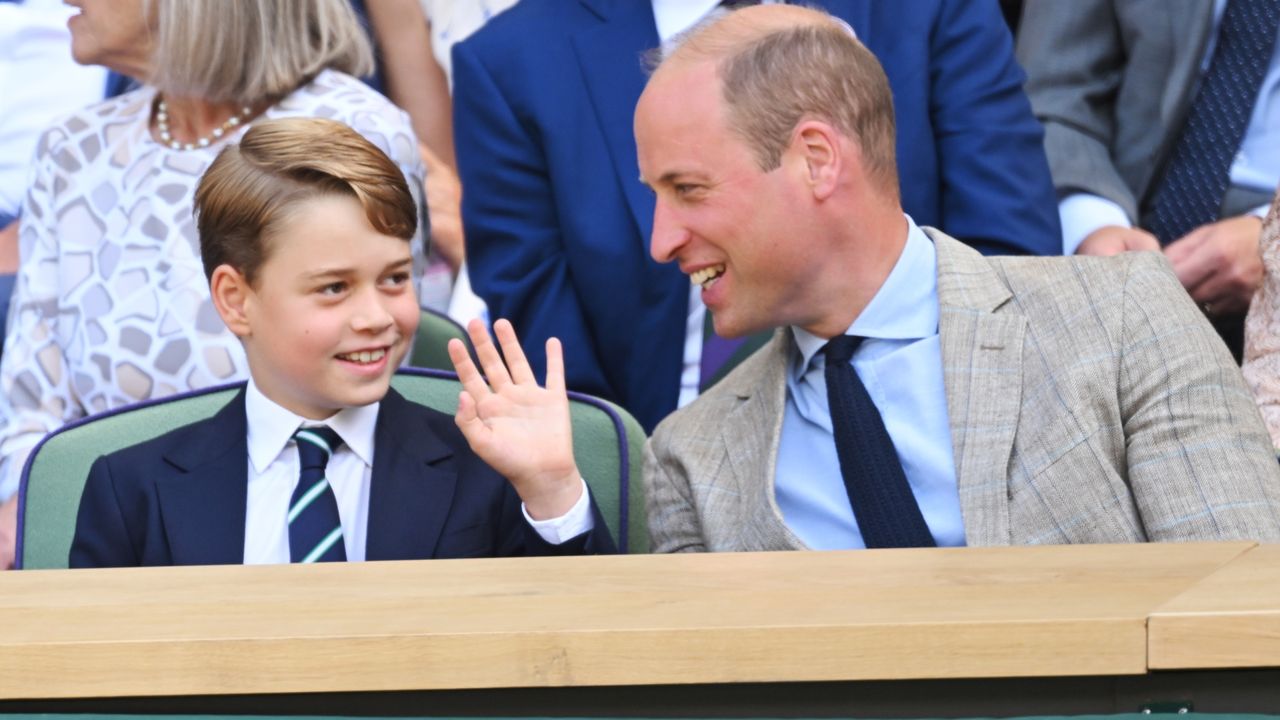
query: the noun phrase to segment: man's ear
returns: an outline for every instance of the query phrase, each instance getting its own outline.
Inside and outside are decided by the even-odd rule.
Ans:
[[[251,335],[251,325],[248,318],[247,307],[253,296],[253,290],[242,273],[228,264],[222,264],[214,270],[210,279],[210,291],[215,308],[230,331],[242,339]]]
[[[833,127],[824,122],[809,120],[800,123],[795,130],[793,145],[804,161],[807,179],[816,199],[825,200],[836,190],[846,158],[843,155],[843,147],[839,142]]]

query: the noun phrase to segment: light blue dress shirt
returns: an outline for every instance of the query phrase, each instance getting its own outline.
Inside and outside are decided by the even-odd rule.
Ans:
[[[904,250],[884,284],[845,334],[866,337],[851,362],[881,415],[924,518],[938,546],[963,546],[965,539],[955,471],[938,330],[937,259],[933,242],[908,218],[908,235]],[[843,481],[835,446],[825,380],[825,357],[819,352],[827,341],[796,327],[790,328],[800,352],[792,354],[787,372],[787,396],[775,477],[776,498],[787,526],[812,549],[865,548]]]

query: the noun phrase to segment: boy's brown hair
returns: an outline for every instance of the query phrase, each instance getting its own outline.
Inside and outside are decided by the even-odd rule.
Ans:
[[[355,197],[361,205],[371,226],[381,234],[411,240],[417,227],[416,203],[400,170],[388,156],[353,129],[339,122],[316,118],[285,118],[256,122],[237,144],[223,149],[201,179],[195,193],[195,208],[204,272],[209,280],[217,267],[224,264],[236,269],[251,285],[270,252],[270,240],[280,224],[288,218],[299,203],[321,195],[342,194]]]

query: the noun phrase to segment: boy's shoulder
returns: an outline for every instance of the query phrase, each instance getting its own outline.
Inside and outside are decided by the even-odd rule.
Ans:
[[[104,456],[114,470],[144,475],[156,472],[156,462],[182,469],[192,463],[197,463],[206,458],[234,451],[247,456],[247,423],[245,411],[245,391],[242,386],[232,399],[210,416],[187,423],[148,440],[108,453]]]

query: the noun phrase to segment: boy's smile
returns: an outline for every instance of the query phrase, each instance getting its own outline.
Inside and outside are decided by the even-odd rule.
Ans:
[[[254,382],[269,399],[299,415],[314,419],[325,418],[343,408],[379,402],[386,392],[392,375],[404,358],[421,315],[412,283],[412,264],[409,241],[378,233],[369,223],[359,202],[352,195],[326,194],[297,203],[266,242],[268,256],[244,298],[244,344]]]

